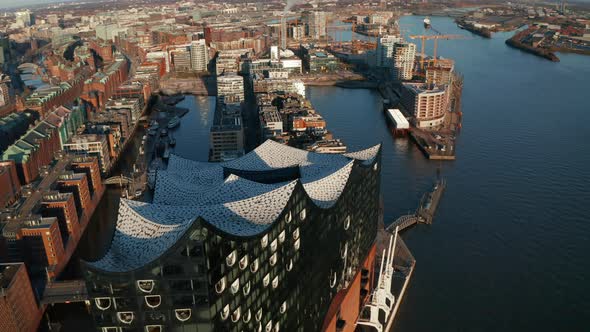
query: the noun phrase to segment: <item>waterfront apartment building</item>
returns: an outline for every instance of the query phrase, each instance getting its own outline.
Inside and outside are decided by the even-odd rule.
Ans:
[[[398,80],[411,80],[413,76],[413,72],[415,61],[416,49],[416,45],[412,43],[407,43],[397,42],[394,46],[393,55],[394,77]]]
[[[190,45],[189,50],[190,48],[190,55],[191,67],[192,71],[200,72],[204,72],[208,70],[209,56],[208,47],[204,39],[202,39],[197,41],[193,41]]]
[[[328,13],[321,11],[308,11],[303,14],[304,21],[306,24],[307,34],[310,38],[319,40],[327,35],[327,29],[326,31],[327,23],[327,19]]]
[[[376,53],[375,52],[376,60],[376,67],[391,68],[393,67],[394,48],[396,43],[399,43],[403,41],[402,37],[394,35],[387,35],[378,39]]]
[[[239,103],[244,101],[244,84],[243,77],[233,74],[227,74],[217,77],[217,97],[220,102],[233,103]]]
[[[17,263],[0,263],[0,331],[7,332],[35,332],[39,323],[36,318],[41,318],[40,309],[35,298],[28,273],[24,263],[21,262]]]
[[[171,155],[167,169],[158,171],[153,203],[121,199],[114,236],[104,256],[94,262],[82,262],[90,302],[90,310],[98,332],[128,330],[157,332],[174,331],[354,331],[362,307],[374,289],[376,238],[380,216],[380,146],[345,154],[322,154],[305,151],[268,140],[253,151],[237,159],[223,163],[203,163]]]
[[[216,106],[213,123],[210,130],[210,150],[209,161],[216,162],[225,161],[237,158],[244,154],[244,132],[241,108],[241,104],[227,104],[219,102]]]
[[[283,92],[289,94],[298,94],[304,97],[305,93],[305,87],[304,83],[300,80],[290,79],[278,79],[264,78],[262,79],[253,79],[253,85],[254,93],[264,93]]]
[[[449,86],[439,86],[420,83],[407,83],[403,85],[401,99],[401,103],[412,118],[416,127],[421,128],[430,128],[442,125],[449,107],[450,90]]]

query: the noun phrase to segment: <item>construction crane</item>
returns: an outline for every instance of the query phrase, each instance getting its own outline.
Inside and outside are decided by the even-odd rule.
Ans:
[[[420,69],[423,73],[424,69],[425,55],[425,44],[427,40],[434,40],[434,51],[433,49],[434,64],[436,64],[437,58],[437,54],[438,40],[466,39],[466,37],[462,35],[454,35],[448,34],[446,35],[440,34],[436,35],[410,35],[409,37],[412,39],[421,39],[421,52]]]

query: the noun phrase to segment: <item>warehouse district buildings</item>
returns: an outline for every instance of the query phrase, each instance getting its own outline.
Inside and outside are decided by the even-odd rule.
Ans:
[[[158,171],[153,203],[121,200],[116,230],[110,247],[99,261],[84,263],[92,314],[99,331],[302,331],[337,330],[337,326],[355,325],[362,304],[372,292],[375,254],[375,242],[380,214],[380,145],[362,151],[345,154],[321,154],[300,150],[268,140],[253,151],[237,159],[223,163],[196,162],[172,155],[167,169]]]

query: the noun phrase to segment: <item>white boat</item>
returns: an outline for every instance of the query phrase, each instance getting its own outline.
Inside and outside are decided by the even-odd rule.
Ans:
[[[168,128],[171,129],[177,127],[180,123],[180,118],[178,116],[174,116],[169,122],[168,124]]]
[[[427,17],[423,20],[424,24],[425,29],[426,28],[430,28],[431,25],[431,21],[429,17]]]

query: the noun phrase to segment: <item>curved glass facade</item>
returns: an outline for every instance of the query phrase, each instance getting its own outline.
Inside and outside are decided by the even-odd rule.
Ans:
[[[197,215],[180,237],[157,258],[129,271],[109,270],[104,265],[85,263],[85,274],[92,305],[92,313],[99,331],[319,331],[336,294],[347,290],[361,271],[376,238],[379,217],[380,149],[369,160],[354,159],[346,183],[333,204],[328,208],[323,207],[311,198],[303,183],[297,182],[279,216],[259,234],[245,236],[220,229],[202,214]],[[264,202],[251,199],[249,208],[253,210],[264,209]],[[263,176],[261,171],[256,176]]]

